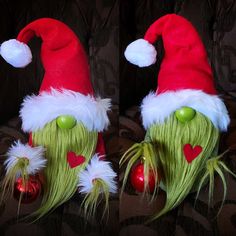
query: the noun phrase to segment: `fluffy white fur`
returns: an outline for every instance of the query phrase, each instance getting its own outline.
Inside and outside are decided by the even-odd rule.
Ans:
[[[131,63],[140,67],[146,67],[151,65],[155,63],[156,61],[156,57],[157,53],[154,46],[147,41],[143,39],[138,39],[129,44],[126,49],[124,53],[125,56],[127,60]]]
[[[170,115],[172,113],[183,106],[188,106],[203,114],[211,120],[215,127],[222,131],[226,131],[228,125],[230,121],[228,113],[226,108],[222,100],[218,96],[214,95],[210,95],[198,90],[185,89],[174,92],[166,92],[162,94],[158,95],[151,93],[144,98],[141,107],[141,111],[143,122],[143,124],[146,129],[151,125],[155,123],[163,123]]]
[[[117,189],[117,187],[115,181],[116,174],[112,169],[109,162],[100,159],[98,155],[96,154],[95,154],[88,165],[85,170],[80,173],[78,177],[79,181],[78,185],[79,189],[79,192],[83,194],[89,193],[92,191],[93,187],[93,180],[97,179],[101,179],[106,182],[109,187],[109,192],[114,193],[116,193]]]
[[[0,49],[0,53],[4,60],[13,66],[17,68],[22,68],[28,65],[32,60],[32,54],[30,49],[27,44],[25,44],[15,39],[11,39],[2,43]]]
[[[29,132],[35,131],[41,129],[49,122],[55,119],[61,115],[69,115],[73,116],[78,122],[82,122],[88,130],[92,130],[100,132],[106,128],[109,124],[109,120],[106,112],[110,109],[111,104],[110,99],[103,99],[99,98],[95,99],[93,96],[89,95],[86,96],[80,93],[69,90],[64,90],[60,91],[53,89],[49,92],[43,92],[37,96],[27,96],[24,100],[20,111],[20,115],[22,119],[22,127],[24,131]]]
[[[28,175],[29,174],[34,174],[41,170],[41,169],[45,167],[46,163],[46,159],[44,158],[44,154],[45,150],[42,146],[32,147],[27,144],[23,144],[19,141],[16,141],[11,147],[7,153],[7,158],[5,162],[4,163],[6,167],[6,171],[8,172],[15,165],[19,159],[20,158],[26,158],[29,160],[29,164],[27,168]]]

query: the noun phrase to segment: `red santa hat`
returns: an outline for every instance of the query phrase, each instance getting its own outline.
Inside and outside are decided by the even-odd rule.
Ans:
[[[209,64],[206,51],[198,33],[189,21],[182,17],[174,14],[169,14],[160,18],[151,25],[146,32],[144,39],[139,39],[131,43],[127,48],[125,52],[126,59],[132,63],[141,67],[145,67],[155,63],[157,52],[152,44],[160,37],[162,37],[165,51],[165,54],[160,69],[158,77],[158,87],[155,93],[151,93],[145,97],[142,103],[141,110],[144,128],[147,128],[154,123],[162,123],[175,111],[183,106],[187,106],[192,108],[208,117],[219,130],[225,131],[229,123],[229,118],[227,110],[222,100],[217,95],[214,85],[213,77],[211,68]]]
[[[40,88],[39,95],[35,96],[29,96],[24,99],[20,113],[22,120],[22,127],[24,131],[29,132],[35,131],[44,127],[49,122],[64,114],[71,115],[76,118],[77,122],[82,122],[88,130],[100,132],[108,126],[109,122],[107,115],[107,111],[110,107],[110,99],[105,99],[95,98],[93,89],[90,81],[89,68],[86,54],[79,40],[72,30],[62,22],[52,19],[46,18],[42,18],[31,23],[21,30],[16,40],[14,39],[2,43],[0,52],[2,56],[7,62],[15,67],[25,67],[31,62],[32,56],[31,52],[27,44],[34,35],[42,38],[41,55],[42,63],[44,67],[45,71],[44,77]]]
[[[110,108],[110,99],[95,98],[91,82],[90,83],[89,67],[86,54],[79,40],[72,30],[63,23],[54,19],[46,18],[42,18],[31,23],[21,30],[17,38],[6,41],[1,44],[0,53],[3,58],[10,64],[15,67],[20,68],[27,66],[32,60],[32,55],[30,49],[27,44],[34,36],[42,37],[41,57],[45,72],[43,80],[40,88],[39,95],[28,96],[24,99],[20,113],[22,120],[22,127],[25,132],[32,132],[42,128],[49,122],[61,115],[72,115],[78,122],[82,122],[88,130],[101,132],[108,126],[109,122],[107,112]],[[98,147],[99,151],[104,155],[103,144],[101,140],[101,135],[98,143],[102,143]]]
[[[30,133],[29,143],[24,145],[17,141],[11,148],[8,153],[8,158],[5,163],[8,171],[17,161],[17,157],[27,157],[30,162],[28,170],[29,175],[37,172],[46,165],[46,161],[43,156],[45,150],[44,147],[34,147],[31,132],[41,129],[48,123],[62,115],[70,115],[74,117],[77,122],[82,122],[85,127],[90,131],[99,131],[95,157],[94,158],[98,161],[98,154],[102,157],[105,153],[103,140],[100,132],[107,128],[109,121],[107,113],[111,105],[110,99],[102,99],[99,97],[95,98],[90,78],[89,71],[89,67],[86,54],[79,40],[72,30],[63,23],[54,19],[46,18],[42,18],[31,23],[21,30],[17,38],[9,40],[1,44],[0,51],[1,56],[11,65],[18,68],[22,68],[28,65],[32,59],[32,55],[27,43],[35,36],[42,38],[41,57],[45,72],[41,86],[38,95],[28,96],[24,99],[20,112],[23,130]],[[99,158],[100,163],[104,165],[103,172],[110,174],[110,184],[113,192],[115,188],[113,178],[115,175],[108,162],[102,161],[103,158]],[[97,171],[90,171],[89,175],[92,180]],[[90,169],[96,170],[99,166],[90,164]]]

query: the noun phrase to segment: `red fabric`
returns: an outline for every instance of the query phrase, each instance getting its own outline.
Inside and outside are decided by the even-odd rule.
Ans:
[[[185,89],[192,89],[201,90],[208,94],[216,94],[213,82],[213,77],[211,67],[210,67],[205,49],[200,37],[195,29],[189,21],[182,17],[174,14],[169,14],[160,18],[151,25],[147,31],[144,38],[144,39],[153,44],[161,35],[162,37],[165,50],[165,55],[163,59],[158,77],[158,88],[156,93],[159,94],[169,91],[173,91]]]
[[[192,146],[191,144],[185,144],[183,148],[184,155],[188,163],[190,163],[196,158],[197,158],[202,151],[202,147],[201,146],[197,146],[193,147]]]
[[[41,54],[41,58],[45,71],[44,77],[40,89],[40,93],[44,91],[49,91],[52,88],[61,90],[62,88],[74,91],[86,95],[94,95],[94,93],[91,82],[90,83],[89,67],[86,54],[79,40],[72,30],[68,26],[61,22],[54,19],[46,18],[41,18],[29,24],[24,28],[22,29],[17,38],[17,40],[27,44],[32,37],[36,36],[42,38]],[[97,152],[101,155],[105,154],[104,144],[101,136],[99,133],[97,148]],[[69,163],[73,167],[83,160],[80,158],[76,158],[72,153],[66,158],[69,158]],[[33,146],[32,137],[30,133],[29,144]]]
[[[33,143],[32,134],[31,132],[29,135],[29,143],[28,141],[29,146],[33,147]]]
[[[105,147],[102,135],[101,133],[98,133],[98,139],[97,143],[96,152],[97,153],[101,156],[100,159],[103,160],[105,159],[105,152],[106,154],[105,149]]]
[[[23,28],[16,39],[20,41],[26,43],[35,35],[42,38],[41,57],[45,72],[44,78],[39,92],[46,91],[50,91],[50,88],[61,89],[63,88],[82,93],[83,95],[94,94],[92,86],[90,81],[88,61],[87,60],[86,54],[78,38],[70,28],[63,23],[54,19],[46,18],[41,18],[29,24],[24,28]]]
[[[80,155],[75,155],[77,154],[71,151],[67,153],[67,161],[70,167],[70,168],[74,168],[84,163],[86,159],[85,158],[84,156]]]

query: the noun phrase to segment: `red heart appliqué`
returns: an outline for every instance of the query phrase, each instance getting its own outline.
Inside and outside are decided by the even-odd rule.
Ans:
[[[67,161],[70,167],[73,168],[74,168],[84,163],[85,161],[85,157],[81,155],[77,155],[73,152],[71,151],[67,153]]]
[[[184,155],[188,163],[191,163],[202,151],[202,147],[200,146],[196,146],[194,147],[193,148],[191,144],[185,144],[183,148]]]

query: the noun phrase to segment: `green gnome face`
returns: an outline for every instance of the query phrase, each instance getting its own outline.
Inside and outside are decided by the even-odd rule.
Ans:
[[[89,131],[82,123],[78,123],[71,127],[65,128],[65,121],[63,128],[59,127],[57,119],[49,123],[41,130],[32,133],[33,144],[36,146],[42,146],[46,148],[45,157],[47,160],[47,164],[43,171],[44,179],[45,179],[43,196],[41,208],[37,209],[36,215],[40,216],[66,201],[75,193],[78,187],[78,174],[85,168],[95,151],[98,133],[93,131]],[[84,159],[74,167],[69,158],[71,153],[78,159],[78,156]]]
[[[180,204],[190,192],[196,192],[197,197],[200,190],[209,180],[209,200],[212,199],[214,186],[214,173],[217,172],[224,183],[224,191],[226,191],[225,179],[223,171],[231,172],[221,160],[222,155],[218,155],[219,131],[213,124],[209,118],[199,112],[194,111],[194,116],[184,122],[179,120],[179,116],[176,116],[176,112],[172,113],[162,124],[152,124],[147,130],[144,141],[138,144],[134,144],[123,156],[120,162],[122,166],[127,160],[128,162],[124,176],[122,192],[131,171],[131,184],[133,176],[132,168],[136,163],[141,161],[143,165],[144,194],[150,194],[149,188],[150,180],[154,176],[150,174],[150,170],[154,173],[156,186],[151,200],[153,200],[159,187],[163,189],[166,193],[166,201],[164,206],[161,211],[152,216],[152,220],[156,219],[174,208]],[[136,188],[137,192],[140,190]]]
[[[150,169],[157,176],[154,182],[157,186],[161,180],[160,184],[165,190],[167,196],[165,206],[160,212],[153,216],[154,219],[162,215],[175,207],[182,202],[188,193],[195,190],[199,191],[202,185],[209,181],[209,191],[210,199],[212,198],[214,177],[214,170],[218,173],[222,180],[226,189],[225,179],[222,171],[223,169],[229,171],[225,165],[220,159],[222,155],[217,157],[219,134],[220,131],[226,131],[230,121],[227,110],[222,100],[217,94],[214,84],[214,80],[212,70],[208,62],[207,54],[198,32],[188,20],[181,16],[174,14],[167,14],[154,21],[147,30],[143,38],[135,40],[128,45],[124,53],[127,60],[132,63],[140,67],[150,66],[156,62],[156,56],[158,53],[153,44],[160,38],[162,38],[165,52],[158,74],[157,85],[156,91],[148,94],[143,100],[141,106],[141,114],[144,127],[147,131],[144,141],[140,144],[136,144],[125,153],[121,161],[121,164],[129,160],[125,174],[124,183],[127,181],[127,177],[132,165],[139,159],[143,159],[143,166],[144,192],[148,192],[149,176]],[[154,195],[157,191],[154,188]]]
[[[76,34],[64,23],[50,18],[42,18],[34,21],[24,27],[19,33],[16,39],[11,39],[1,43],[0,48],[1,55],[6,62],[17,68],[25,68],[32,60],[32,53],[27,43],[35,36],[42,38],[41,51],[41,58],[45,73],[38,94],[25,97],[20,110],[20,116],[22,120],[22,130],[30,134],[29,142],[24,144],[19,141],[14,143],[6,154],[5,164],[6,168],[6,174],[0,186],[1,191],[0,202],[13,194],[15,182],[22,178],[22,186],[26,187],[29,178],[42,172],[46,178],[43,184],[43,197],[41,207],[33,215],[36,219],[41,217],[69,199],[77,190],[84,195],[83,208],[86,215],[94,215],[97,206],[100,201],[100,194],[104,195],[106,210],[108,206],[109,193],[115,193],[117,188],[115,181],[116,174],[112,169],[111,164],[105,160],[105,147],[101,133],[109,126],[109,119],[107,113],[111,106],[111,100],[94,96],[94,89],[90,80],[90,74],[87,57],[82,45]],[[20,189],[19,206],[21,202],[22,191]]]
[[[145,140],[146,139],[153,143],[156,155],[157,167],[162,174],[162,183],[166,192],[166,202],[164,207],[157,216],[159,216],[167,212],[177,206],[182,202],[189,192],[198,190],[201,184],[202,177],[207,171],[207,162],[209,159],[217,156],[219,136],[219,132],[208,118],[197,111],[193,119],[184,123],[179,120],[174,113],[162,124],[154,124],[148,129]]]

